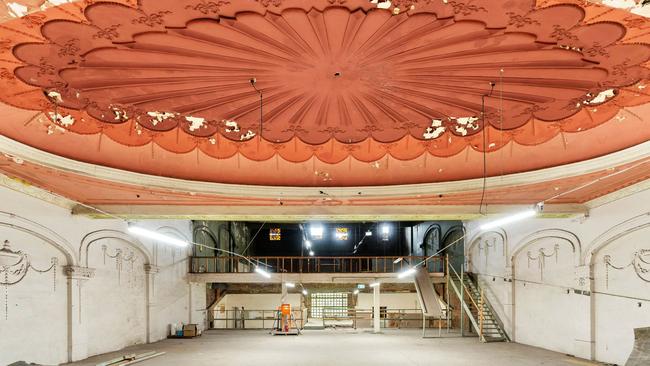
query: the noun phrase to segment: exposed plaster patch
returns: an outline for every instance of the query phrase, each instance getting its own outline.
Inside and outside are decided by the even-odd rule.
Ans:
[[[57,103],[62,103],[63,101],[62,97],[60,93],[55,91],[50,91],[46,93],[49,98]]]
[[[112,110],[115,116],[115,120],[121,121],[123,122],[128,120],[128,117],[127,112],[117,107],[111,107]]]
[[[249,130],[248,130],[246,134],[240,136],[240,141],[250,140],[251,139],[256,135],[253,131]]]
[[[391,1],[385,1],[379,2],[379,0],[373,0],[369,1],[373,4],[374,4],[380,9],[388,9],[392,6]]]
[[[424,139],[434,139],[438,137],[443,133],[445,132],[445,128],[442,124],[442,120],[437,119],[433,119],[432,122],[431,126],[426,128],[425,132],[423,134]]]
[[[216,143],[216,139],[214,138],[209,138],[208,140],[210,144],[215,145]]]
[[[153,118],[151,122],[155,126],[159,123],[170,118],[176,117],[174,113],[164,112],[151,111],[146,114]]]
[[[184,118],[190,123],[189,130],[191,131],[195,131],[201,128],[206,128],[205,123],[205,119],[200,117],[196,117],[188,116]]]
[[[584,102],[583,103],[588,105],[591,104],[600,104],[614,97],[615,95],[615,90],[613,89],[608,89],[599,93],[594,97],[591,99]],[[587,97],[591,97],[593,96],[591,93],[587,93]]]
[[[74,117],[70,115],[66,115],[65,117],[57,113],[49,112],[49,116],[52,121],[57,123],[65,127],[69,127],[73,125],[75,121]]]
[[[240,129],[237,122],[232,120],[225,120],[223,121],[226,127],[225,131],[229,133],[232,132],[238,132],[241,130]]]

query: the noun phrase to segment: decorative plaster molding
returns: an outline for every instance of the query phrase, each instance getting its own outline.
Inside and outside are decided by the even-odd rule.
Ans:
[[[155,265],[149,264],[145,264],[144,266],[144,270],[146,274],[156,274],[160,272],[160,267]]]
[[[93,278],[95,273],[95,268],[84,267],[72,265],[64,266],[64,271],[69,279],[86,280]]]
[[[36,149],[0,135],[0,151],[36,164],[77,174],[88,177],[124,184],[188,192],[223,195],[231,197],[274,198],[281,194],[288,199],[294,198],[321,197],[320,191],[323,187],[301,187],[259,186],[191,181],[136,173],[77,161]],[[650,157],[650,141],[608,155],[580,162],[534,171],[487,178],[487,185],[493,189],[535,183],[587,174],[622,165]],[[431,192],[444,193],[472,190],[480,190],[483,184],[483,178],[439,183],[381,186],[351,187],[327,187],[328,194],[342,198],[356,197],[361,189],[367,196],[384,197],[399,197],[407,195],[427,194]]]
[[[32,197],[38,199],[65,209],[70,210],[77,204],[76,202],[50,192],[32,185],[27,182],[18,179],[14,179],[0,173],[0,186],[5,187],[9,189]]]

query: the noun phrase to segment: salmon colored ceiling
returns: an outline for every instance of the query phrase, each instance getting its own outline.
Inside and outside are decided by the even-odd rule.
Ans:
[[[90,1],[65,4],[0,24],[0,100],[14,107],[0,125],[0,133],[28,145],[72,159],[138,172],[194,180],[265,185],[330,186],[378,185],[435,182],[482,177],[484,150],[489,157],[488,175],[522,172],[579,161],[614,152],[650,140],[650,132],[633,107],[649,102],[647,91],[650,26],[644,18],[590,3],[522,0],[393,1],[391,9],[380,9],[366,0],[261,0],[257,1],[145,0],[104,2]],[[264,97],[262,112],[258,94],[249,81],[253,76]]]

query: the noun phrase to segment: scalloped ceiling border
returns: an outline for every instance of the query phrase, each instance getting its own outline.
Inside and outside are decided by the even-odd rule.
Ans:
[[[280,196],[287,198],[321,197],[320,190],[341,198],[358,197],[358,192],[363,192],[364,196],[395,197],[410,195],[480,190],[483,182],[483,178],[451,182],[385,186],[335,187],[301,187],[279,186],[260,186],[193,181],[142,174],[82,162],[66,158],[39,150],[0,135],[0,152],[8,154],[36,164],[77,174],[84,176],[128,185],[153,187],[188,192],[223,195],[233,197],[247,197],[276,198]],[[490,189],[542,182],[595,172],[601,170],[615,167],[650,157],[650,141],[614,153],[584,161],[540,170],[487,178],[487,185]]]

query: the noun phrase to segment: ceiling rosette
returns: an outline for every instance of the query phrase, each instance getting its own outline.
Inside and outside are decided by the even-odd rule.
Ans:
[[[479,151],[495,151],[512,141],[524,145],[538,145],[563,132],[581,132],[613,119],[623,107],[645,103],[649,98],[643,91],[650,51],[638,23],[626,18],[612,18],[612,11],[588,17],[604,8],[596,5],[554,4],[531,1],[451,0],[394,1],[387,10],[365,0],[260,0],[256,1],[144,0],[136,2],[107,2],[95,1],[66,4],[10,22],[0,32],[3,61],[0,71],[1,101],[21,108],[43,111],[56,128],[80,134],[103,134],[126,146],[139,146],[154,142],[170,152],[185,153],[198,148],[211,157],[224,158],[240,153],[253,160],[266,160],[278,155],[287,161],[300,162],[315,156],[328,163],[337,163],[351,156],[362,161],[374,161],[387,154],[404,161],[428,153],[441,157],[455,155],[469,147]],[[263,94],[262,112],[258,94],[249,81],[252,77]],[[22,33],[11,30],[13,22],[21,24]]]

